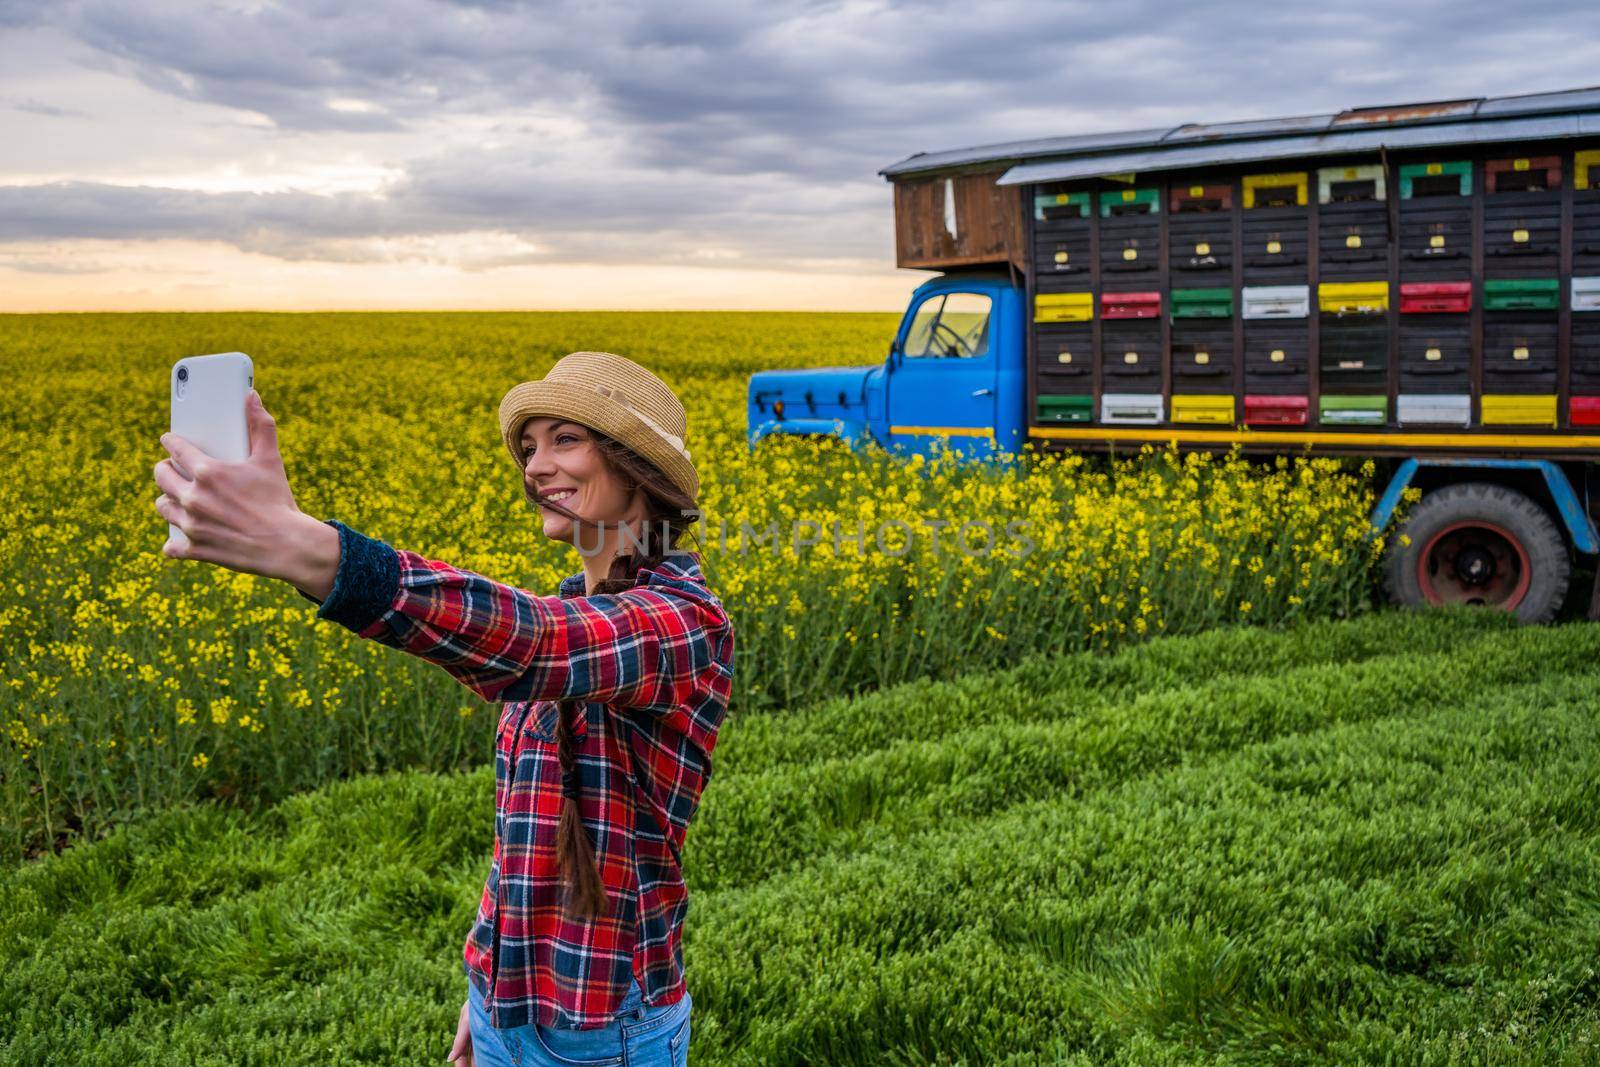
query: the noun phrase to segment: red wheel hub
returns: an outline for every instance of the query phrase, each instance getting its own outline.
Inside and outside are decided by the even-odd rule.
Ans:
[[[1502,527],[1482,520],[1469,520],[1448,525],[1433,535],[1423,547],[1418,559],[1419,586],[1427,602],[1436,605],[1458,603],[1491,606],[1512,612],[1526,596],[1531,580],[1531,568],[1526,550],[1517,537]]]

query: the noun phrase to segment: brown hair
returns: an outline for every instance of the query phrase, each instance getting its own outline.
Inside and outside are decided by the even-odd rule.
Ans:
[[[646,517],[635,548],[633,538],[626,537],[605,578],[597,585],[594,594],[622,592],[635,586],[639,570],[659,565],[675,547],[696,517],[695,501],[666,477],[660,469],[622,443],[588,426],[606,468],[621,479],[626,490],[643,489],[646,502]],[[563,799],[557,834],[557,858],[561,881],[567,892],[564,906],[579,918],[594,919],[604,914],[607,901],[602,874],[581,818],[575,744],[568,701],[558,707],[556,735],[558,757],[563,775]],[[582,518],[558,503],[539,503],[530,497],[530,502],[581,523]]]

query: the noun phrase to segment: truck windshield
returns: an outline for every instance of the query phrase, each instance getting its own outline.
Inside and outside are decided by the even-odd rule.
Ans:
[[[908,331],[905,346],[905,356],[909,358],[970,358],[984,355],[987,351],[989,321],[992,304],[991,297],[985,294],[966,292],[952,292],[931,296],[919,305]]]

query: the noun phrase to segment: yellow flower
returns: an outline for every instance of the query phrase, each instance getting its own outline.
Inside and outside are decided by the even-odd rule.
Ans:
[[[209,758],[205,753],[201,752],[196,754],[191,761],[193,766],[197,768],[205,768],[209,763]]]

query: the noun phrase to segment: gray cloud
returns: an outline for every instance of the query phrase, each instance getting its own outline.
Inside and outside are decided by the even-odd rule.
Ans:
[[[355,260],[384,257],[382,249],[363,250],[349,243],[364,238],[396,238],[476,232],[510,233],[549,251],[494,263],[576,260],[643,263],[701,261],[700,249],[732,246],[756,263],[844,257],[882,259],[881,233],[863,236],[857,223],[862,216],[887,213],[888,190],[867,184],[852,199],[770,175],[741,178],[686,175],[675,179],[647,173],[613,176],[605,182],[563,172],[547,173],[538,160],[509,154],[427,160],[381,198],[363,194],[198,192],[167,188],[75,182],[0,187],[0,242],[69,238],[221,240],[245,250],[291,259]]]
[[[1153,0],[1119,5],[1043,2],[758,5],[681,0],[670,8],[626,3],[475,3],[391,0],[378,9],[313,0],[286,0],[249,11],[157,6],[136,0],[69,0],[60,7],[35,9],[163,92],[264,113],[284,129],[369,131],[416,124],[448,114],[496,114],[536,106],[607,123],[646,162],[736,170],[775,167],[785,172],[853,176],[888,154],[1062,131],[1018,128],[1008,113],[1054,110],[1098,128],[1126,128],[1130,115],[1148,111],[1200,121],[1410,99],[1446,83],[1479,93],[1513,90],[1483,84],[1484,67],[1520,69],[1525,84],[1590,71],[1599,44],[1573,31],[1595,18],[1575,3],[1522,3],[1511,20],[1499,3],[1345,3],[1337,9],[1179,8]],[[361,100],[380,110],[365,113],[329,109],[340,98]],[[1353,83],[1383,99],[1346,100],[1344,86]]]
[[[44,184],[0,187],[0,242],[89,237],[107,239],[211,238],[240,243],[265,232],[316,233],[330,238],[390,234],[382,204],[364,196],[322,197],[296,193],[205,193],[145,186],[120,186],[83,182],[61,182]]]
[[[9,106],[18,111],[54,118],[89,118],[88,113],[77,109],[61,107],[31,98],[21,98],[9,101]]]
[[[42,22],[50,6],[49,0],[6,0],[0,7],[0,27],[18,28],[36,25]]]
[[[265,114],[282,137],[344,133],[356,147],[368,133],[442,132],[493,119],[490,138],[475,144],[457,132],[451,145],[398,161],[406,177],[382,195],[216,194],[74,183],[0,188],[0,241],[66,237],[208,237],[290,258],[359,256],[352,239],[499,230],[539,244],[545,256],[668,262],[704,247],[737,248],[744,264],[838,257],[890,262],[889,190],[875,170],[912,153],[1076,132],[1327,111],[1347,106],[1552,89],[1590,82],[1600,54],[1592,9],[1575,3],[1523,2],[1513,14],[1486,0],[1406,4],[1364,2],[1284,8],[1023,2],[788,3],[730,5],[687,0],[672,5],[395,0],[376,8],[314,0],[203,8],[121,0],[12,1],[0,6],[0,25],[53,25],[95,51],[100,62],[170,96]],[[568,119],[572,133],[551,133],[553,118]]]
[[[56,275],[84,275],[108,272],[111,268],[97,264],[79,263],[67,261],[15,259],[0,258],[0,266],[25,273]]]

